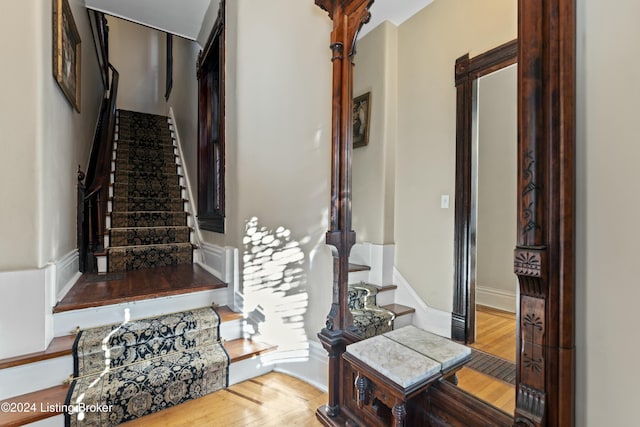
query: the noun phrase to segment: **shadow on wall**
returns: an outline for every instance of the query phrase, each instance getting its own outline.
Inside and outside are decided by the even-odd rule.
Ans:
[[[278,350],[272,359],[273,363],[285,361],[306,361],[309,357],[309,346],[304,327],[304,318],[308,305],[308,294],[305,288],[308,279],[304,268],[305,255],[301,247],[301,243],[291,238],[291,231],[281,226],[274,230],[259,226],[258,218],[252,217],[246,224],[243,242],[244,248],[243,287],[245,310],[254,319],[258,320],[258,333],[263,341],[278,345]]]

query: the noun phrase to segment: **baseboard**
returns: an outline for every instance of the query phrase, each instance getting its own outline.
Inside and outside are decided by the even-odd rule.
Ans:
[[[515,292],[510,292],[499,289],[476,286],[476,304],[482,305],[508,312],[515,313],[517,301],[517,297]]]
[[[56,284],[55,291],[56,298],[54,304],[61,300],[70,290],[80,277],[82,273],[79,272],[79,254],[77,249],[74,249],[56,263]]]
[[[292,376],[312,385],[318,389],[327,392],[328,388],[328,355],[326,351],[319,342],[309,341],[308,354],[306,358],[293,358],[287,361],[281,359],[274,367],[274,371],[283,373]]]
[[[413,325],[428,331],[447,338],[451,338],[451,313],[439,310],[428,306],[398,270],[394,267],[393,272],[394,282],[397,286],[395,299],[396,303],[413,307],[417,310],[413,315]]]
[[[177,128],[177,123],[172,106],[169,109],[170,124],[172,127],[171,131],[174,135],[174,138],[176,142],[180,161],[180,166],[182,169],[182,173],[184,177],[189,202],[187,204],[187,209],[192,219],[192,226],[194,230],[192,243],[196,244],[200,248],[202,240],[198,222],[196,219],[196,213],[193,204],[192,204],[195,199],[193,189],[192,189],[189,171],[184,160],[184,152],[182,148],[182,144],[178,129]]]

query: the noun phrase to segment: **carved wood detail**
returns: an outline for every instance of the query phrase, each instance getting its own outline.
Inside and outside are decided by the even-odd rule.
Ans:
[[[575,0],[518,0],[518,246],[514,255],[514,269],[520,282],[519,339],[516,386],[517,398],[515,416],[511,417],[467,394],[447,382],[436,383],[407,410],[418,418],[406,422],[412,425],[455,426],[574,426],[574,369],[575,349],[574,325],[574,182],[575,95]],[[327,12],[333,23],[330,46],[333,71],[331,198],[326,242],[332,249],[334,258],[333,299],[325,327],[319,334],[320,340],[329,353],[329,403],[318,410],[318,416],[324,425],[356,425],[353,410],[347,405],[355,405],[355,374],[346,368],[342,358],[346,345],[356,340],[347,301],[348,255],[355,241],[351,218],[352,101],[353,69],[357,33],[368,18],[372,0],[315,0],[315,4]],[[469,312],[470,297],[454,303],[452,333],[464,331],[464,321]],[[456,65],[456,84],[460,83],[459,98],[469,90],[469,80],[460,76],[473,65],[461,62]],[[456,260],[470,252],[461,240],[456,248]],[[454,293],[461,296],[467,283],[457,276]],[[369,397],[371,408],[382,396],[377,392]],[[467,129],[469,122],[464,119],[457,124]],[[462,240],[469,231],[462,228],[459,235]]]

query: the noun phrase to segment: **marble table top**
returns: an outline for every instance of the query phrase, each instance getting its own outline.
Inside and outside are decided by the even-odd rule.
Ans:
[[[472,349],[410,325],[390,332],[348,345],[345,351],[350,354],[400,386],[406,388],[439,375],[470,356]]]
[[[471,353],[471,349],[464,345],[452,341],[448,339],[432,333],[423,330],[411,325],[383,334],[384,336],[426,356],[438,362],[442,365],[442,370],[445,371],[462,361],[470,357]]]

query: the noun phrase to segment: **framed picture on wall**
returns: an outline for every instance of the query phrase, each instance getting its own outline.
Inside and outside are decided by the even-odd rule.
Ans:
[[[371,98],[371,92],[368,92],[355,98],[353,104],[353,147],[355,148],[367,146],[369,142],[370,114]]]
[[[53,0],[53,76],[67,99],[76,110],[80,113],[81,85],[81,39],[74,20],[71,9],[67,0]]]

